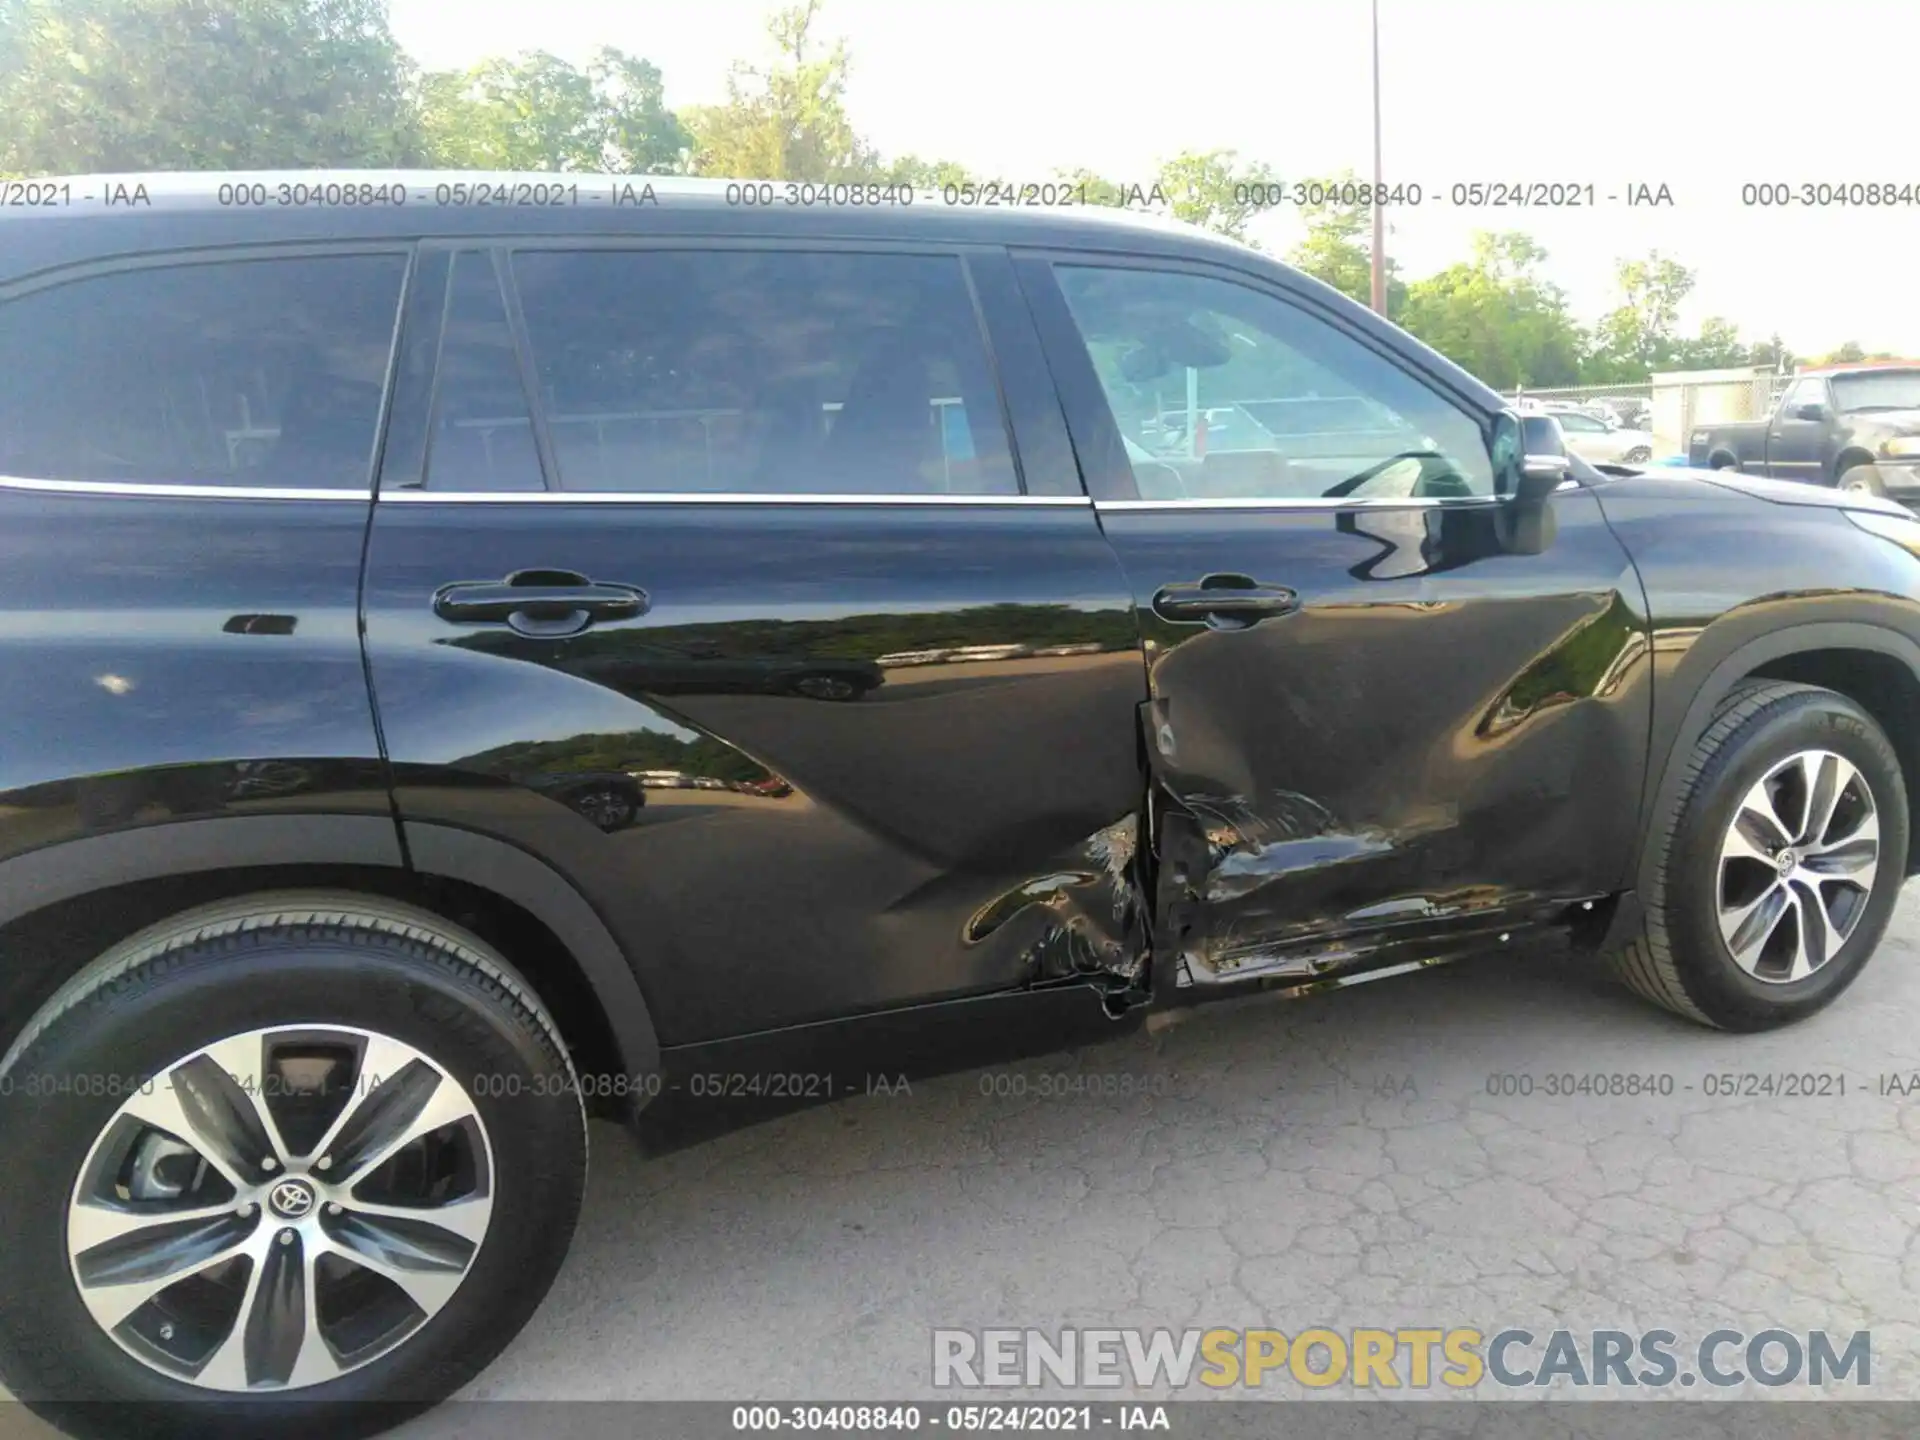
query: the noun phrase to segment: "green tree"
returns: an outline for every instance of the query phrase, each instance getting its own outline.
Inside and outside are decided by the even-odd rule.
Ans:
[[[661,72],[645,60],[603,46],[582,70],[544,51],[488,60],[466,71],[430,73],[420,85],[421,119],[430,162],[447,168],[664,174],[683,170],[690,139],[685,128],[666,106]]]
[[[1302,207],[1301,214],[1307,235],[1288,255],[1290,263],[1360,303],[1371,303],[1371,206],[1339,202],[1340,187],[1357,181],[1350,169],[1322,180],[1323,194],[1329,197]],[[1408,287],[1399,274],[1399,268],[1389,254],[1386,265],[1387,314],[1398,320],[1404,313]]]
[[[685,169],[690,158],[691,135],[665,103],[663,76],[658,68],[645,60],[610,47],[601,47],[588,62],[588,78],[601,102],[605,128],[602,146],[610,167],[622,173],[677,173]]]
[[[1696,284],[1694,274],[1674,260],[1653,251],[1640,260],[1620,260],[1615,271],[1623,302],[1603,317],[1595,331],[1594,344],[1584,367],[1586,378],[1601,382],[1641,382],[1653,370],[1675,367],[1679,308]]]
[[[1261,162],[1243,163],[1234,150],[1183,152],[1159,164],[1150,180],[1141,184],[1122,184],[1083,167],[1056,171],[1058,180],[1084,189],[1086,204],[1143,209],[1193,224],[1248,245],[1247,228],[1261,212],[1259,187],[1273,180],[1271,168]]]
[[[1671,347],[1671,363],[1678,369],[1712,369],[1736,367],[1751,364],[1750,357],[1754,348],[1740,338],[1737,328],[1732,322],[1720,317],[1711,317],[1704,321],[1697,335],[1679,340]]]
[[[1817,365],[1831,365],[1900,360],[1906,358],[1892,352],[1886,351],[1867,352],[1859,342],[1850,340],[1826,354],[1808,362]]]
[[[1695,273],[1671,258],[1653,251],[1641,259],[1620,261],[1616,273],[1622,302],[1601,319],[1582,367],[1583,379],[1598,383],[1643,382],[1652,371],[1724,368],[1751,365],[1778,367],[1783,360],[1791,364],[1791,353],[1777,335],[1756,345],[1742,340],[1734,323],[1718,316],[1706,319],[1693,337],[1679,333],[1679,310],[1696,285]]]
[[[16,0],[5,0],[0,5],[0,79],[9,76],[21,64],[24,53],[27,7]]]
[[[1758,367],[1764,367],[1778,371],[1792,371],[1798,359],[1776,331],[1767,341],[1754,343],[1749,347],[1746,359],[1747,364]]]
[[[967,183],[973,178],[965,167],[955,162],[929,160],[913,155],[904,155],[888,163],[879,178],[886,183],[910,186],[917,189],[938,190],[945,186]]]
[[[0,0],[0,171],[32,174],[175,169],[362,167],[415,163],[421,158],[420,134],[408,92],[411,67],[390,34],[383,0]]]
[[[1583,338],[1568,313],[1564,293],[1538,274],[1547,253],[1523,232],[1481,233],[1474,236],[1472,258],[1408,286],[1400,322],[1408,331],[1498,389],[1569,385],[1577,380]]]
[[[1250,223],[1262,213],[1262,188],[1274,182],[1273,172],[1265,163],[1243,163],[1232,149],[1198,153],[1185,151],[1160,165],[1155,186],[1166,196],[1168,209],[1175,218],[1248,244],[1247,230]]]
[[[762,67],[738,61],[728,77],[726,103],[686,110],[682,117],[693,137],[693,167],[698,174],[744,178],[819,181],[862,181],[882,178],[886,171],[876,151],[854,129],[843,102],[850,61],[844,40],[822,52],[812,31],[822,0],[807,0],[773,15],[768,27],[775,51],[773,63]]]
[[[1119,184],[1082,166],[1055,171],[1056,180],[1078,188],[1083,193],[1086,204],[1124,208],[1128,198]]]

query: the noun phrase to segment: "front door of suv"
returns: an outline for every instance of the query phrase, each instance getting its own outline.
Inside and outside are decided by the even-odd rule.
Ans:
[[[1026,481],[1016,457],[1065,453],[1065,433],[1031,329],[1011,331],[1031,352],[990,355],[982,316],[1020,303],[1005,254],[681,242],[428,250],[411,298],[368,555],[365,607],[369,668],[405,831],[417,860],[446,826],[480,831],[544,859],[592,903],[634,963],[662,1042],[672,1047],[939,998],[1011,990],[1125,963],[1126,885],[1141,793],[1135,724],[1145,682],[1125,580],[1071,471],[1045,465]]]
[[[1311,975],[1355,962],[1403,939],[1422,944],[1504,933],[1619,887],[1633,837],[1649,714],[1639,584],[1592,491],[1569,486],[1551,498],[1547,543],[1520,544],[1497,488],[1481,419],[1421,373],[1304,296],[1232,271],[1031,255],[1018,271],[1046,340],[1083,470],[1142,614],[1150,669],[1149,756],[1157,778],[1206,837],[1185,893],[1198,899],[1200,929],[1184,944],[1179,983],[1208,983],[1266,973]],[[1230,422],[1202,432],[1164,417],[1226,410]]]

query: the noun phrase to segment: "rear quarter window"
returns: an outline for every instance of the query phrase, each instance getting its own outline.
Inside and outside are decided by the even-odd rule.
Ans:
[[[41,480],[277,488],[367,489],[406,261],[395,254],[254,259],[141,268],[71,280],[0,303],[0,475]]]

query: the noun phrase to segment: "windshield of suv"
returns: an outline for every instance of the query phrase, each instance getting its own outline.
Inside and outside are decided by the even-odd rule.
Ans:
[[[1920,409],[1920,368],[1836,376],[1830,384],[1839,411],[1852,413],[1889,410]]]

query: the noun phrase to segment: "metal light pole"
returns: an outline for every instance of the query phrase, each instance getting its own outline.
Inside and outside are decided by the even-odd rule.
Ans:
[[[1383,183],[1379,31],[1379,0],[1372,0],[1373,137],[1374,145],[1371,251],[1371,308],[1383,318],[1387,312],[1385,259],[1384,250],[1384,210],[1381,194]]]

